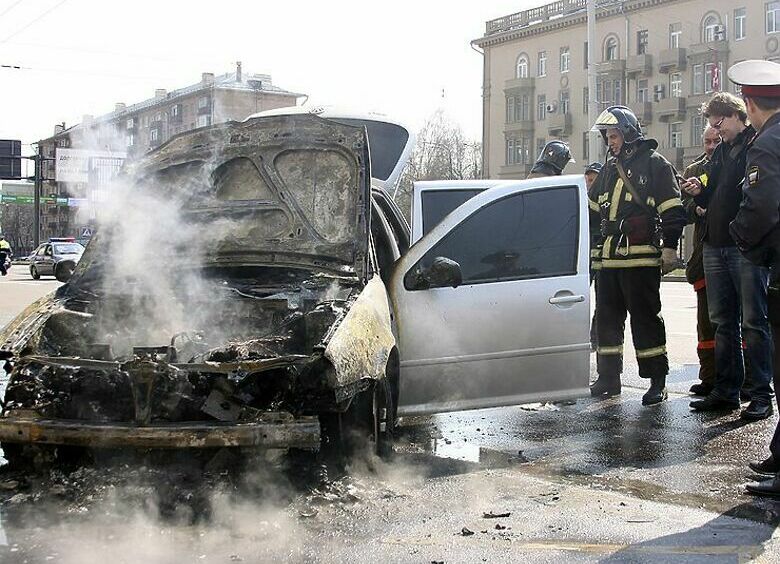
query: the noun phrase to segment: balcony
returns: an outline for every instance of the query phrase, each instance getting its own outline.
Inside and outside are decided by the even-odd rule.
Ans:
[[[522,120],[520,121],[506,123],[504,127],[504,131],[508,133],[511,132],[534,132],[534,120]]]
[[[548,126],[548,134],[554,136],[567,135],[572,133],[572,117],[571,113],[556,113],[554,114],[548,114],[547,118]]]
[[[557,17],[585,9],[586,5],[586,0],[558,0],[543,6],[537,7],[492,20],[486,22],[486,28],[485,35],[490,35],[504,32],[526,27],[533,24],[548,20],[553,17]]]
[[[516,78],[505,81],[504,90],[506,94],[511,94],[516,91],[525,90],[533,90],[535,86],[535,78],[531,77],[524,78]]]
[[[596,72],[600,74],[614,73],[618,73],[622,74],[626,68],[626,59],[614,59],[616,60],[603,61],[596,64]]]
[[[687,56],[697,63],[702,62],[711,62],[714,56],[719,60],[724,60],[729,51],[728,42],[724,40],[722,41],[717,41],[692,45],[688,48]]]
[[[653,116],[652,103],[650,102],[635,102],[630,104],[630,107],[635,114],[639,121],[642,126],[645,126],[653,122],[652,121]]]
[[[684,148],[680,147],[673,148],[659,148],[658,150],[675,168],[679,169],[683,168],[682,167],[684,152]]]
[[[626,71],[629,76],[640,75],[648,76],[652,74],[652,55],[649,54],[633,55],[629,57],[626,62]]]
[[[678,70],[680,71],[685,70],[687,62],[687,53],[685,48],[674,48],[661,51],[658,62],[659,72],[663,73],[667,73]]]
[[[686,98],[682,97],[669,97],[661,100],[656,103],[656,113],[660,121],[667,122],[684,119],[686,112]]]

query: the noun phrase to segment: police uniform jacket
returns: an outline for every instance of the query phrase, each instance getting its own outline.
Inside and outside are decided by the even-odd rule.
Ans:
[[[772,275],[774,283],[780,274],[777,267],[780,266],[780,113],[776,113],[768,120],[751,142],[748,150],[745,174],[742,185],[743,196],[737,215],[730,225],[730,232],[738,247],[751,262],[760,266],[774,267]]]
[[[626,219],[643,217],[652,222],[659,218],[662,235],[662,244],[658,241],[647,241],[643,244],[630,244],[628,237],[618,233],[605,235],[600,250],[595,258],[600,258],[601,269],[660,266],[661,246],[676,249],[686,219],[674,168],[661,154],[655,151],[658,145],[654,139],[643,139],[623,149],[619,157],[609,158],[593,185],[589,197],[591,232],[599,231],[603,220],[612,226],[620,226]],[[644,204],[637,203],[620,178],[617,166],[618,158],[622,164],[626,175]]]

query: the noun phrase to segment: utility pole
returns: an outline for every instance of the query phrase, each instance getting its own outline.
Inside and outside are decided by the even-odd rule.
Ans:
[[[34,158],[34,205],[33,234],[34,248],[37,249],[40,243],[40,198],[43,182],[43,147],[38,143],[36,150],[36,154]]]
[[[592,126],[600,112],[596,95],[597,90],[596,83],[595,56],[594,58],[595,48],[596,0],[587,0],[587,58],[588,62],[587,71],[588,95],[588,125]],[[588,137],[588,155],[591,162],[598,160],[601,138],[594,132],[589,130]]]

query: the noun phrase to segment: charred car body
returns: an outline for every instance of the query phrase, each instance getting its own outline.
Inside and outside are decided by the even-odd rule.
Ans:
[[[0,424],[0,436],[7,458],[23,457],[30,445],[161,448],[242,446],[318,448],[321,443],[341,443],[356,430],[379,450],[386,448],[396,416],[570,398],[587,394],[589,337],[587,205],[582,175],[501,184],[468,198],[451,197],[457,183],[414,192],[414,215],[437,217],[410,249],[410,229],[385,190],[396,182],[411,149],[412,137],[394,123],[329,115],[327,120],[299,110],[273,113],[180,134],[127,169],[128,182],[139,192],[149,191],[176,210],[176,221],[154,218],[158,231],[192,230],[173,242],[164,268],[129,269],[116,258],[134,252],[121,246],[132,237],[110,224],[101,226],[67,285],[32,305],[0,333],[0,351],[9,375]]]

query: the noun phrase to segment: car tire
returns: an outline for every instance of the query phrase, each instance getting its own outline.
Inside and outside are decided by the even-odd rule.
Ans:
[[[34,280],[38,280],[42,277],[41,276],[37,269],[35,265],[31,265],[30,268],[30,272],[31,276]]]
[[[368,453],[385,458],[392,454],[393,432],[393,401],[389,383],[387,377],[380,380],[375,381],[365,390],[357,395],[347,411],[342,417],[341,434],[341,441],[347,455],[352,456],[362,453]]]

